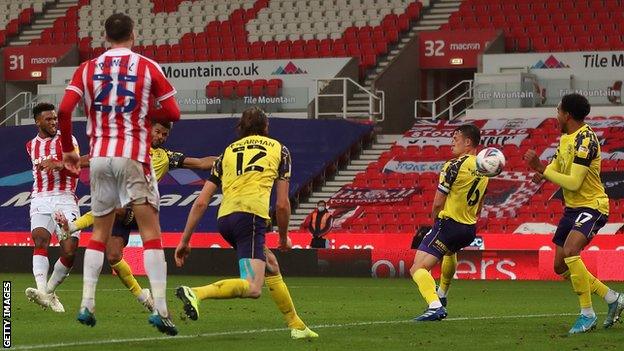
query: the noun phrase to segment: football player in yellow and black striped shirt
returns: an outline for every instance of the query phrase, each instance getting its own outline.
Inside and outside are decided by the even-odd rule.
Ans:
[[[279,249],[284,250],[290,249],[292,245],[288,236],[288,226],[290,215],[290,204],[288,194],[291,166],[290,154],[287,148],[278,141],[268,137],[268,119],[264,112],[255,106],[244,111],[238,125],[240,139],[229,145],[215,163],[210,177],[193,205],[188,217],[183,235],[175,253],[176,264],[181,267],[190,252],[190,239],[200,219],[204,214],[213,195],[220,185],[224,196],[218,212],[218,228],[222,237],[236,250],[240,272],[240,278],[222,280],[206,286],[193,288],[183,286],[176,288],[176,296],[182,300],[185,312],[190,319],[196,320],[199,314],[198,305],[199,301],[206,299],[257,298],[261,295],[266,273],[266,284],[272,298],[282,313],[291,331],[291,337],[295,339],[314,338],[319,336],[307,327],[297,314],[287,287],[282,278],[276,256],[265,246],[265,235],[269,213],[271,189],[276,187],[276,214],[279,233]]]
[[[563,97],[557,108],[557,117],[562,134],[555,158],[547,167],[542,164],[534,150],[529,150],[524,156],[530,168],[537,172],[534,177],[535,183],[545,179],[559,185],[563,190],[565,210],[553,238],[556,247],[554,267],[555,272],[565,279],[570,279],[575,292],[579,295],[581,314],[568,333],[572,334],[585,332],[595,328],[597,318],[592,306],[591,293],[595,292],[609,304],[607,317],[604,323],[605,329],[612,326],[624,309],[624,296],[610,289],[588,271],[580,256],[581,251],[607,222],[609,211],[609,200],[600,179],[601,159],[600,144],[596,133],[583,121],[590,111],[590,104],[584,96],[577,94],[570,94]]]
[[[469,245],[476,238],[476,225],[489,179],[477,172],[476,155],[477,148],[480,143],[480,131],[476,126],[468,124],[458,127],[453,134],[453,154],[455,158],[449,161],[443,166],[433,204],[432,216],[435,220],[433,228],[423,239],[418,248],[410,273],[427,303],[428,307],[423,314],[415,318],[415,321],[432,321],[444,319],[448,314],[443,303],[446,299],[445,295],[455,271],[456,263],[456,252]],[[435,282],[429,271],[443,258],[441,284],[437,294],[435,288]]]
[[[152,299],[148,289],[142,289],[138,282],[133,275],[130,267],[123,257],[123,249],[128,243],[130,232],[138,230],[134,216],[130,208],[116,209],[117,216],[111,236],[107,242],[106,253],[108,262],[122,282],[138,300],[151,312],[152,306]],[[171,168],[182,168],[204,170],[210,170],[216,157],[210,156],[199,158],[187,157],[182,153],[169,150],[163,147],[168,137],[172,127],[171,122],[165,121],[154,121],[152,126],[151,135],[152,139],[150,148],[151,162],[157,180],[160,181]],[[61,213],[55,214],[55,219],[68,235],[76,231],[85,229],[93,225],[93,214],[89,211],[71,223]]]

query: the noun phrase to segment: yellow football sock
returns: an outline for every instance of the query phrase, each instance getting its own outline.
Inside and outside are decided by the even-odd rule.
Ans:
[[[74,221],[73,223],[75,227],[76,231],[85,229],[92,226],[94,222],[94,218],[91,212],[92,211],[89,211]]]
[[[119,278],[122,282],[130,291],[134,296],[138,297],[141,295],[142,289],[140,285],[133,275],[130,267],[127,262],[123,258],[117,263],[110,266],[117,274]]]
[[[226,279],[201,287],[191,288],[199,300],[210,299],[226,299],[242,297],[246,294],[249,289],[250,283],[246,280],[238,278],[234,279]]]
[[[569,269],[570,273],[570,278],[574,290],[579,296],[580,308],[591,308],[592,304],[591,297],[590,282],[589,273],[580,256],[565,257],[565,262]]]
[[[609,290],[609,287],[603,283],[598,279],[595,277],[588,271],[589,280],[590,284],[591,292],[596,294],[602,298],[605,298]]]
[[[435,281],[431,275],[430,272],[425,269],[421,268],[416,271],[412,276],[413,280],[417,285],[421,294],[428,304],[430,304],[435,301],[439,301],[438,295],[436,294],[435,287]]]
[[[440,289],[446,294],[450,286],[452,280],[456,271],[457,261],[457,254],[451,255],[444,255],[441,266]]]
[[[269,290],[271,296],[278,308],[282,313],[286,321],[289,328],[302,330],[306,328],[305,323],[301,320],[297,314],[291,297],[288,289],[281,275],[274,276],[267,276],[265,279],[265,283]]]
[[[590,289],[592,293],[594,293],[603,298],[606,296],[609,290],[609,287],[596,278],[588,271],[589,278],[590,282]],[[564,280],[568,280],[570,277],[570,271],[568,270],[560,275]]]

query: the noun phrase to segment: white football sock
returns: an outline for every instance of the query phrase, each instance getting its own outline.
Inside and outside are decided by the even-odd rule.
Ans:
[[[610,288],[604,298],[604,299],[608,305],[614,302],[618,299],[619,294],[611,289]]]
[[[437,288],[437,293],[438,297],[442,298],[445,297],[446,297],[447,293],[440,287]]]
[[[33,273],[36,283],[37,289],[45,293],[46,291],[47,276],[49,268],[49,261],[47,256],[39,255],[33,255],[32,262],[32,269]]]
[[[56,262],[51,276],[47,284],[47,293],[53,293],[56,289],[65,279],[70,273],[72,266],[68,267],[62,262],[60,257]]]
[[[167,267],[163,249],[148,249],[144,251],[144,266],[150,282],[152,295],[154,302],[154,308],[161,316],[166,317],[168,316],[168,312],[166,302],[166,289]]]
[[[581,314],[587,317],[595,317],[595,313],[592,307],[588,307],[590,308],[582,308],[581,310]]]
[[[439,300],[435,300],[437,301],[434,301],[429,304],[429,308],[432,309],[436,309],[442,307],[442,305],[440,301]]]
[[[84,260],[83,283],[83,293],[81,307],[86,307],[93,313],[95,306],[95,295],[96,287],[103,263],[104,257],[104,252],[88,248],[85,252]]]

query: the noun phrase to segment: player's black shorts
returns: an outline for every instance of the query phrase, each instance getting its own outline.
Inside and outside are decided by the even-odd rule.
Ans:
[[[251,213],[239,212],[235,212],[218,219],[218,229],[222,237],[237,251],[237,255],[239,260],[243,258],[258,259],[265,261],[266,259],[264,251],[266,227],[266,219]]]
[[[124,242],[124,247],[128,245],[130,232],[134,231],[138,231],[138,226],[131,209],[127,207],[126,211],[126,215],[124,217],[118,216],[115,219],[112,230],[112,236],[117,237],[123,238]]]
[[[580,231],[588,240],[588,242],[592,240],[595,235],[608,221],[608,215],[603,214],[597,210],[585,207],[573,208],[566,207],[563,216],[560,220],[556,231],[552,240],[551,241],[562,248],[571,230]]]
[[[451,253],[455,253],[472,243],[476,236],[476,225],[464,224],[449,218],[442,219],[438,218],[435,222],[433,227],[429,233],[423,238],[417,250],[426,252],[440,259],[445,255]]]

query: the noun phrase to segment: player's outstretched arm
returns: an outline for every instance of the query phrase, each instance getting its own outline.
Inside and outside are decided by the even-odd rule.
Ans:
[[[211,170],[215,160],[218,158],[214,156],[208,156],[201,158],[185,157],[183,163],[182,168],[192,169],[206,170]]]
[[[287,250],[291,248],[292,244],[288,236],[288,229],[291,212],[290,203],[288,195],[289,191],[289,180],[275,180],[276,194],[276,213],[279,236],[279,250]]]
[[[194,202],[187,219],[184,231],[181,240],[176,249],[175,256],[176,265],[179,267],[183,266],[186,258],[190,253],[190,239],[197,225],[207,209],[211,199],[217,188],[216,184],[209,180],[205,182],[205,183],[198,197]]]
[[[589,168],[585,166],[574,163],[571,166],[571,171],[569,175],[564,174],[560,173],[549,167],[547,167],[543,174],[544,178],[558,185],[567,190],[572,191],[577,191],[581,186],[589,170]]]

